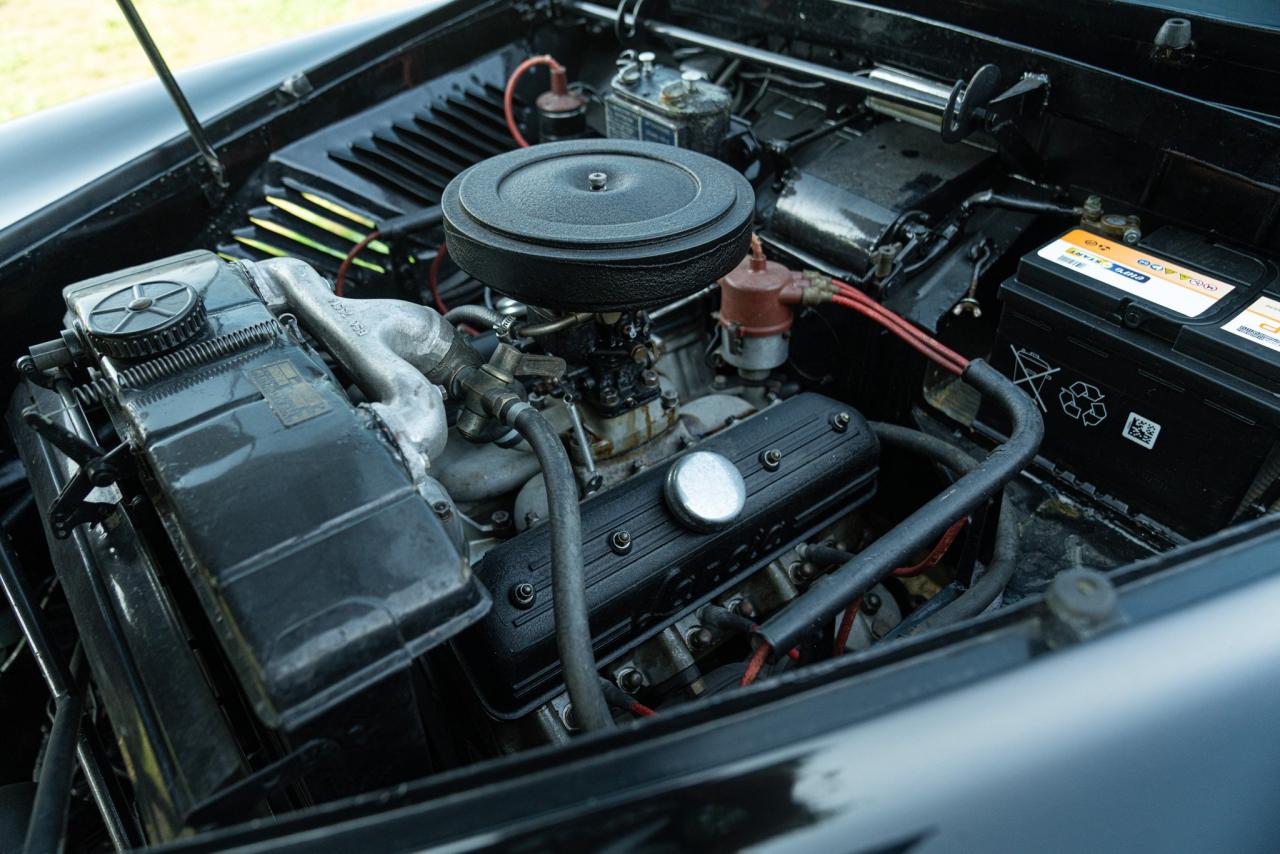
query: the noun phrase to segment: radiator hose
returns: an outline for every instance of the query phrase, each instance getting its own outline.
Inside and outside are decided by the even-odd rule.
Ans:
[[[501,411],[502,421],[517,431],[529,444],[541,465],[549,508],[553,606],[556,642],[575,719],[585,730],[597,730],[613,726],[614,721],[602,689],[595,662],[584,576],[578,486],[568,455],[556,431],[541,414],[527,403],[517,401],[504,406]]]
[[[1017,475],[1034,459],[1045,431],[1039,408],[1010,380],[983,360],[972,360],[963,370],[962,378],[1007,413],[1011,424],[1010,437],[974,468],[834,572],[818,579],[803,596],[798,597],[758,628],[757,633],[771,648],[770,657],[793,648],[812,632],[832,622],[851,602],[863,595],[896,568],[909,563],[911,556],[934,543],[956,519],[971,513]]]

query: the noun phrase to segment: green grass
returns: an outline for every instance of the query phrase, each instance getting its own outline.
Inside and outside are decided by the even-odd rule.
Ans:
[[[0,0],[0,122],[116,87],[155,76],[114,0]],[[422,0],[134,0],[140,14],[172,68],[181,69],[244,52],[328,26],[414,5]]]

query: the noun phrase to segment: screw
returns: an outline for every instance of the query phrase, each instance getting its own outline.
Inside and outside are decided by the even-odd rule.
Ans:
[[[765,470],[772,472],[777,471],[780,465],[783,455],[780,449],[773,448],[762,452],[759,458],[761,463]]]
[[[849,412],[842,411],[834,414],[831,418],[831,425],[836,432],[845,432],[851,422],[851,416]]]
[[[442,500],[432,503],[431,508],[441,521],[448,521],[452,516],[452,508],[448,502]]]
[[[666,389],[661,392],[661,404],[664,409],[672,409],[676,407],[678,403],[678,395],[674,389]]]
[[[659,380],[657,372],[651,369],[646,369],[640,374],[641,383],[646,386],[651,387],[658,384]]]
[[[874,593],[868,593],[863,599],[861,610],[868,615],[874,615],[880,610],[882,603],[880,596]]]
[[[536,599],[536,591],[533,585],[529,582],[519,582],[511,587],[510,592],[510,599],[513,605],[522,609],[527,609],[533,605]]]
[[[625,555],[632,549],[632,539],[629,533],[625,530],[619,530],[614,532],[610,537],[610,547],[617,555]]]
[[[711,630],[703,626],[699,626],[689,631],[686,637],[686,641],[690,649],[695,652],[706,650],[714,643],[715,638]]]
[[[790,570],[791,575],[794,581],[799,582],[806,582],[810,580],[814,577],[816,571],[814,566],[806,562],[798,562],[791,565]]]
[[[732,607],[732,611],[739,616],[750,619],[754,619],[757,614],[755,607],[750,601],[744,597],[736,601]]]
[[[592,191],[600,191],[606,188],[608,178],[607,173],[600,171],[589,173],[588,178],[589,186]]]
[[[507,528],[510,524],[511,520],[510,515],[506,510],[495,510],[490,517],[490,523],[496,529],[501,530]]]
[[[620,688],[628,694],[632,694],[641,689],[645,686],[645,679],[643,674],[638,670],[634,668],[628,668],[617,675],[617,682]]]

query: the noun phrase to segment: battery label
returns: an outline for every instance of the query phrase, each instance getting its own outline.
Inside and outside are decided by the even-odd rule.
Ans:
[[[1188,268],[1147,254],[1140,250],[1096,235],[1081,229],[1075,229],[1038,251],[1040,257],[1089,277],[1097,281],[1188,317],[1199,316],[1232,291],[1234,286]]]
[[[1260,297],[1243,311],[1221,327],[1223,330],[1280,353],[1280,300],[1268,297]]]

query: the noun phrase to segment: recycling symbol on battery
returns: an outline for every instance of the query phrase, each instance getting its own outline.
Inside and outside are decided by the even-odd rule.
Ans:
[[[1095,386],[1082,381],[1077,381],[1061,389],[1059,395],[1059,400],[1064,413],[1069,417],[1079,421],[1086,427],[1097,426],[1105,420],[1107,415],[1103,392]]]

